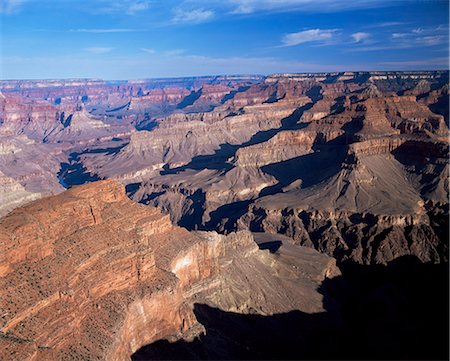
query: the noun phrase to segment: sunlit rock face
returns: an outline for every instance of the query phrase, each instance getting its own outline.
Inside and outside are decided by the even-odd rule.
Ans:
[[[168,216],[162,215],[156,208],[139,205],[127,198],[123,186],[113,181],[100,181],[73,188],[56,196],[42,199],[15,210],[0,221],[1,259],[0,273],[1,281],[0,302],[4,305],[1,323],[1,358],[26,360],[91,359],[124,360],[143,346],[162,338],[190,340],[204,330],[193,313],[194,302],[201,302],[224,309],[245,313],[257,311],[264,314],[300,309],[306,312],[322,311],[322,295],[315,290],[323,280],[340,274],[334,260],[311,250],[294,249],[302,260],[292,272],[286,255],[277,257],[266,251],[260,251],[250,232],[240,232],[225,236],[212,232],[191,232],[171,224]],[[289,271],[290,277],[283,277]]]

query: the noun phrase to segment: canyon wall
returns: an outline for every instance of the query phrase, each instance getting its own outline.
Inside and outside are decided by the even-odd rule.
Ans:
[[[113,82],[93,80],[2,82],[0,138],[5,145],[0,157],[0,169],[17,195],[9,195],[1,214],[6,214],[14,207],[41,196],[60,192],[64,187],[100,179],[116,179],[126,186],[128,196],[137,202],[158,207],[176,223],[191,230],[213,230],[225,233],[246,228],[286,233],[299,242],[339,258],[360,263],[385,263],[406,253],[437,262],[444,260],[448,242],[445,219],[448,212],[448,113],[444,108],[448,90],[448,71],[423,71],[419,72],[354,72],[277,74],[266,77],[211,77]],[[345,220],[342,227],[308,220],[315,212],[325,215],[340,214]],[[283,215],[305,214],[304,223]],[[368,217],[375,221],[369,225],[355,220]],[[385,241],[389,245],[386,252],[378,250]],[[356,235],[348,235],[341,227],[351,229]],[[279,216],[263,218],[275,211]],[[394,223],[384,223],[384,219],[396,219]],[[323,246],[324,241],[340,244]]]
[[[340,274],[334,260],[316,252],[296,249],[296,253],[307,260],[297,264],[298,270],[286,278],[278,270],[290,268],[288,260],[260,250],[249,232],[241,232],[225,236],[212,232],[190,232],[175,226],[155,208],[136,204],[127,198],[123,186],[113,181],[100,181],[73,188],[58,195],[33,202],[12,212],[0,221],[1,259],[0,275],[1,283],[0,301],[2,308],[0,342],[1,346],[0,357],[5,360],[80,359],[126,360],[140,348],[159,339],[192,339],[204,330],[193,313],[193,303],[200,302],[234,312],[269,314],[297,309],[312,312],[322,312],[322,296],[315,290],[323,280]]]

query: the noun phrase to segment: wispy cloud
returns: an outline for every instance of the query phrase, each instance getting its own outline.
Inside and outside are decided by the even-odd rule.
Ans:
[[[394,27],[409,24],[405,22],[393,21],[389,21],[391,22],[383,22],[367,25],[366,28],[379,28]]]
[[[426,59],[415,60],[407,61],[389,61],[380,63],[380,64],[392,66],[405,67],[426,66],[441,66],[447,68],[448,68],[448,58],[446,57],[436,57],[438,58]]]
[[[102,0],[99,7],[94,10],[103,13],[120,13],[130,15],[134,15],[147,10],[150,8],[150,0]]]
[[[84,33],[118,33],[135,32],[142,31],[144,30],[125,28],[106,28],[102,29],[98,28],[81,28],[79,29],[72,29],[68,30],[71,32]]]
[[[172,20],[175,23],[191,23],[195,24],[204,22],[209,20],[214,17],[214,11],[201,8],[189,10],[184,10],[180,8],[175,8],[174,13]]]
[[[365,32],[358,32],[351,34],[351,36],[354,40],[355,43],[361,43],[365,41],[370,38],[370,34]]]
[[[282,38],[282,46],[292,46],[308,42],[326,41],[332,39],[333,36],[337,29],[311,29],[293,33],[285,34]]]
[[[389,34],[384,33],[381,37],[375,40],[373,36],[370,40],[358,42],[355,38],[355,46],[347,51],[357,52],[398,50],[405,49],[422,48],[448,44],[448,28],[443,26],[439,26],[437,27],[422,27],[411,29],[402,29],[402,32],[396,32]]]
[[[129,4],[127,10],[128,14],[134,14],[148,9],[149,7],[149,2],[147,1],[134,1]]]
[[[443,27],[429,27],[427,28],[416,28],[409,31],[398,33],[392,33],[391,38],[392,42],[396,43],[397,45],[405,47],[426,46],[433,46],[443,44],[447,41],[448,43],[448,30]]]
[[[351,48],[346,50],[346,51],[353,52],[363,52],[378,51],[382,51],[399,49],[403,49],[407,48],[406,46],[394,45],[373,45],[369,46],[363,46]]]
[[[156,52],[156,50],[148,48],[140,48],[140,50],[149,54],[155,54]]]
[[[360,0],[356,1],[334,0],[232,0],[231,2],[234,6],[232,13],[239,14],[247,14],[264,11],[275,11],[279,12],[288,11],[319,12],[337,12],[356,9],[364,9],[388,6],[392,6],[393,1],[381,0]]]
[[[184,49],[170,49],[172,50],[167,50],[162,53],[166,56],[171,56],[169,57],[175,56],[179,56],[186,53],[186,50]]]
[[[114,48],[110,47],[86,47],[88,48],[84,48],[84,50],[92,54],[103,54],[111,52]]]
[[[0,0],[0,14],[3,14],[10,15],[18,12],[26,0]]]
[[[437,35],[435,36],[427,36],[419,37],[416,39],[416,43],[428,46],[438,45],[444,43],[445,39],[444,36]]]
[[[409,34],[407,33],[393,33],[392,35],[392,39],[401,39],[407,37],[408,37]]]

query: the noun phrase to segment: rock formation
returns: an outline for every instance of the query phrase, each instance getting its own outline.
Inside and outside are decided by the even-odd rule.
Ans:
[[[244,229],[284,233],[304,244],[339,258],[364,263],[386,263],[402,255],[415,255],[424,261],[439,262],[446,259],[447,241],[444,218],[448,211],[448,115],[444,106],[448,100],[448,72],[442,71],[419,72],[368,72],[277,74],[265,78],[249,77],[185,78],[181,79],[107,83],[99,81],[37,82],[3,82],[4,121],[1,127],[13,134],[24,133],[38,142],[29,149],[39,146],[61,154],[59,179],[64,186],[100,179],[114,178],[125,184],[132,200],[158,207],[170,216],[172,221],[190,229],[214,230],[224,233]],[[28,191],[40,193],[59,192],[62,187],[42,175],[51,186],[28,189],[9,160],[1,171]],[[316,213],[331,220],[323,224],[311,221]],[[56,128],[50,127],[55,110],[59,115]],[[11,100],[27,96],[26,107]],[[333,215],[346,221],[335,226],[332,221]],[[17,199],[30,199],[19,188]],[[36,107],[36,118],[30,116],[32,107]],[[371,218],[369,224],[358,220]],[[38,144],[43,139],[48,143]]]
[[[172,172],[159,171],[137,175],[125,182],[139,182],[129,188],[133,199],[158,206],[171,215],[172,220],[190,228],[215,229],[224,232],[241,229],[287,234],[301,244],[313,247],[342,261],[350,260],[362,263],[385,263],[403,255],[415,255],[424,261],[442,262],[447,260],[447,235],[442,230],[446,228],[445,218],[448,213],[448,186],[447,171],[448,144],[444,136],[448,131],[443,117],[434,113],[410,95],[397,95],[393,92],[382,92],[380,88],[387,88],[386,80],[377,78],[352,86],[337,82],[324,84],[307,81],[296,86],[292,86],[293,79],[279,76],[275,82],[269,77],[265,86],[253,85],[248,91],[248,102],[261,101],[253,94],[258,87],[266,99],[269,94],[275,94],[269,104],[273,110],[292,99],[308,98],[293,113],[289,122],[282,121],[278,127],[254,136],[251,141],[243,142],[225,152],[211,149],[201,150],[197,153],[214,153],[211,157],[199,157]],[[220,137],[208,130],[204,136],[197,134],[194,139],[196,145],[202,138],[211,146]],[[180,154],[195,154],[179,140]],[[196,114],[189,114],[189,127],[195,127]],[[165,161],[159,156],[151,156],[146,159],[161,159],[159,166],[165,167]],[[246,96],[246,91],[234,96],[230,103]],[[216,143],[233,144],[231,140],[221,139]],[[170,129],[177,130],[177,123],[170,121]],[[158,130],[150,133],[159,139]],[[318,217],[324,221],[311,221]],[[207,123],[220,124],[214,120]],[[223,112],[224,106],[217,108]]]
[[[0,126],[0,172],[3,186],[0,192],[0,217],[4,215],[17,206],[46,195],[55,194],[64,190],[55,175],[59,172],[60,163],[66,158],[60,146],[49,147],[33,140],[24,135],[15,136],[8,132],[3,132]]]
[[[448,354],[448,324],[442,316],[448,307],[448,206],[449,188],[448,71],[398,72],[376,71],[184,78],[108,82],[97,80],[0,81],[0,303],[1,307],[0,356],[2,360],[81,359],[132,360],[174,358],[234,359],[253,358],[358,359],[362,357],[442,359]]]
[[[203,330],[192,311],[194,302],[199,302],[228,311],[268,315],[297,309],[310,313],[322,311],[322,295],[315,290],[324,279],[340,275],[334,260],[315,251],[287,245],[286,250],[276,256],[268,251],[260,251],[250,232],[241,232],[224,236],[211,232],[189,232],[170,223],[168,216],[163,216],[157,209],[136,204],[127,198],[123,186],[113,181],[101,181],[73,188],[59,195],[40,200],[15,210],[0,221],[1,261],[0,274],[1,284],[0,301],[2,308],[0,341],[1,347],[0,355],[3,360],[77,359],[126,360],[141,347],[159,339],[191,339]]]

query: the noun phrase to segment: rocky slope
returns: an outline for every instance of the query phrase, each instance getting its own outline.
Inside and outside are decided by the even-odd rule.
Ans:
[[[281,101],[275,104],[265,104],[245,106],[241,109],[239,114],[229,112],[225,115],[221,112],[210,121],[200,117],[186,121],[186,117],[172,116],[167,119],[162,119],[158,127],[150,132],[142,131],[133,133],[129,144],[114,155],[113,160],[108,157],[101,158],[90,155],[83,156],[83,162],[87,168],[102,177],[112,177],[129,180],[142,179],[142,175],[155,175],[164,168],[178,168],[186,165],[192,161],[194,157],[199,157],[205,155],[212,155],[217,151],[221,151],[220,144],[237,145],[250,141],[256,133],[281,127],[283,123],[288,120],[298,107],[310,101],[308,97],[300,97],[294,102]],[[229,149],[225,149],[222,156],[232,155]]]
[[[17,130],[26,127],[27,134],[33,138],[44,137],[55,128],[66,122],[73,112],[85,106],[92,115],[113,123],[116,119],[123,125],[131,124],[145,128],[150,123],[152,118],[176,111],[197,111],[201,108],[209,109],[216,104],[231,91],[261,80],[260,76],[219,76],[211,77],[160,79],[136,81],[119,81],[107,82],[99,80],[80,79],[68,80],[23,80],[19,81],[9,80],[0,81],[0,121]],[[199,106],[192,104],[193,100],[191,94],[204,93],[198,100]],[[31,124],[20,124],[27,121]]]
[[[259,76],[217,77],[185,78],[121,82],[106,82],[98,80],[89,80],[1,81],[0,89],[0,169],[8,179],[19,187],[10,189],[17,194],[8,194],[0,198],[0,215],[3,215],[13,207],[42,195],[54,194],[63,190],[56,176],[62,174],[67,177],[71,177],[71,172],[65,168],[76,157],[71,154],[75,152],[103,149],[109,150],[122,146],[124,142],[128,142],[134,129],[149,129],[159,122],[157,115],[176,113],[180,117],[199,108],[209,109],[220,103],[230,92],[259,80]],[[203,93],[198,99],[190,99],[190,93]],[[61,181],[64,186],[69,183]],[[25,187],[24,193],[21,187]]]
[[[163,216],[157,209],[136,204],[127,198],[123,187],[112,181],[101,181],[73,188],[59,195],[37,201],[15,210],[0,221],[1,260],[0,275],[1,282],[0,301],[2,305],[0,344],[0,355],[3,360],[79,359],[126,360],[141,347],[162,338],[174,341],[182,338],[190,340],[204,329],[193,312],[193,302],[243,314],[256,314],[267,315],[295,310],[311,313],[323,311],[322,296],[316,291],[322,280],[340,275],[334,260],[314,251],[287,244],[286,251],[276,254],[259,249],[250,232],[241,232],[224,236],[211,232],[189,232],[170,223],[168,216]]]
[[[17,181],[13,178],[7,176],[0,171],[0,199],[2,200],[2,204],[0,210],[0,216],[6,215],[12,210],[23,204],[27,203],[36,199],[40,198],[41,194],[28,191]]]
[[[59,170],[61,162],[66,159],[62,147],[58,146],[51,147],[37,142],[24,135],[16,136],[8,132],[3,132],[0,126],[0,171],[3,185],[0,190],[0,217],[6,214],[15,207],[46,195],[55,194],[64,190],[55,175]]]
[[[0,81],[0,336],[0,358],[5,360],[130,359],[360,359],[369,356],[382,359],[448,359],[448,250],[449,208],[448,71],[418,72],[357,72],[211,77],[105,82],[98,80]]]
[[[349,260],[361,263],[386,263],[403,255],[415,255],[423,261],[443,262],[447,260],[448,236],[445,231],[448,212],[448,144],[447,140],[448,130],[444,116],[434,113],[406,90],[402,96],[394,85],[390,87],[397,92],[379,90],[388,87],[389,79],[381,78],[377,75],[360,83],[344,83],[323,84],[309,78],[294,86],[292,77],[267,78],[265,86],[255,85],[248,89],[249,102],[260,102],[271,93],[272,99],[267,103],[274,109],[282,104],[308,95],[308,99],[294,111],[290,122],[284,123],[247,143],[243,142],[230,149],[226,158],[220,159],[221,153],[217,151],[209,158],[203,156],[202,163],[194,161],[172,172],[149,173],[126,181],[140,181],[129,188],[133,199],[158,206],[171,215],[173,221],[191,228],[215,229],[225,232],[238,229],[247,229],[287,234],[301,244],[313,247],[336,257],[341,261]],[[204,136],[197,134],[194,141],[206,140],[209,145],[217,139],[209,130]],[[412,91],[420,92],[421,85],[417,79]],[[247,91],[235,96],[230,104],[245,96]],[[179,153],[183,153],[183,141],[178,141]],[[195,126],[195,115],[191,115],[190,125]],[[171,123],[170,129],[177,130],[177,124]],[[162,159],[153,155],[150,159]],[[193,154],[189,149],[184,154]],[[233,143],[222,139],[223,143]]]
[[[5,98],[29,96],[30,108],[35,96],[38,110],[46,102],[55,103],[53,111],[73,107],[58,120],[58,127],[49,134],[35,129],[38,124],[51,124],[51,115],[45,116],[48,105],[29,122],[23,120],[28,111],[18,112],[16,121],[12,121],[10,111],[1,126],[12,134],[22,133],[45,134],[45,140],[64,150],[61,170],[57,173],[64,186],[112,177],[126,185],[128,194],[133,200],[158,207],[170,216],[172,221],[190,229],[214,230],[224,233],[244,229],[285,233],[299,242],[344,260],[368,264],[385,263],[402,255],[414,255],[425,261],[445,261],[448,244],[445,219],[448,212],[448,115],[444,106],[448,100],[448,71],[423,72],[361,72],[294,74],[276,74],[263,79],[256,77],[215,77],[106,83],[75,81],[64,83],[4,83]],[[26,188],[24,183],[5,167],[3,173]],[[56,105],[58,92],[68,95]],[[317,216],[329,221],[314,222]],[[46,172],[46,184],[53,183]],[[28,196],[18,191],[18,198]],[[62,188],[50,187],[56,193]]]

